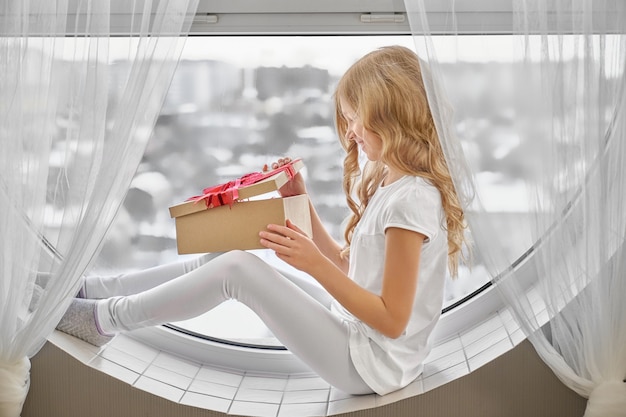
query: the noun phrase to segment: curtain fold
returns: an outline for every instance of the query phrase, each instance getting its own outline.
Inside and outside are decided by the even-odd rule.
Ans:
[[[446,9],[446,17],[437,21],[437,29],[456,35],[444,40],[433,38],[432,3],[421,0],[404,0],[417,50],[430,70],[426,78],[430,103],[456,184],[461,193],[473,188],[474,200],[466,205],[468,223],[478,264],[485,267],[503,301],[540,356],[565,385],[589,400],[585,416],[622,416],[626,406],[626,310],[622,304],[626,289],[626,97],[626,3],[618,0],[515,0],[505,5],[511,10],[510,35],[497,37],[500,46],[490,43],[472,52],[484,54],[481,65],[475,63],[465,47],[469,39],[461,31],[468,18],[461,0],[438,2],[438,13]],[[510,219],[528,226],[525,236],[507,233],[509,225],[496,222],[487,191],[500,190],[493,178],[516,190],[510,197],[526,208]],[[524,242],[526,252],[507,252],[511,238]],[[520,264],[533,271],[531,279],[521,273]]]
[[[9,0],[0,5],[0,237],[0,410],[0,416],[18,416],[28,390],[30,359],[39,350],[60,319],[80,285],[81,276],[92,261],[122,201],[140,161],[176,67],[197,6],[197,0],[117,2],[113,0]]]

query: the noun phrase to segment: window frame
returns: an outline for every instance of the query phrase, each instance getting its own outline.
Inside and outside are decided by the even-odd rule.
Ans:
[[[314,34],[318,35],[339,34],[411,34],[407,11],[403,0],[343,0],[339,2],[331,0],[322,0],[314,2],[294,2],[286,0],[267,0],[261,3],[254,3],[244,0],[200,0],[196,17],[191,28],[191,34],[215,35],[238,34],[255,35],[284,34],[299,35]],[[453,9],[457,12],[457,33],[469,34],[476,33],[500,33],[512,30],[512,4],[496,0],[459,0],[453,1],[425,0],[425,5],[429,15],[430,29],[433,34],[449,33],[449,23],[446,15]]]
[[[411,34],[410,19],[418,19],[417,13],[407,9],[404,0],[320,0],[313,2],[282,0],[265,0],[261,2],[246,0],[198,0],[196,14],[190,28],[190,35],[299,35],[314,34],[318,35],[341,34]],[[434,35],[457,34],[511,34],[514,28],[514,8],[512,3],[500,0],[422,0],[428,17],[428,32]],[[112,36],[131,36],[132,16],[124,14],[126,0],[110,0],[110,27]],[[620,28],[617,22],[606,18],[611,12],[611,1],[594,5],[592,21],[594,27],[606,33],[618,33]],[[68,13],[66,24],[67,36],[84,34],[81,28],[85,25],[79,24],[87,18],[79,13]],[[572,24],[573,15],[560,14],[563,18],[557,25],[562,29]],[[28,24],[34,34],[42,23],[34,13]],[[69,0],[68,10],[78,10],[79,0]],[[530,30],[539,26],[539,22],[529,22]],[[454,22],[449,21],[450,12],[455,12]],[[154,12],[159,6],[159,2],[152,2]],[[42,28],[42,33],[47,33],[47,28]],[[0,9],[0,17],[5,13]]]
[[[191,26],[190,35],[216,36],[229,35],[249,36],[274,35],[410,35],[409,17],[403,0],[320,0],[316,2],[296,2],[285,0],[266,0],[262,2],[253,2],[242,0],[200,0],[196,15]],[[303,372],[309,369],[284,348],[271,348],[247,347],[199,337],[176,330],[171,326],[166,325],[137,330],[129,333],[133,337],[153,346],[205,363],[218,364],[235,369],[294,373]],[[423,0],[429,14],[430,32],[435,35],[439,34],[511,34],[513,29],[513,12],[511,3],[498,0]],[[454,334],[483,321],[495,312],[503,308],[504,304],[495,287],[490,282],[445,309],[435,331],[433,343],[437,344]],[[533,281],[533,274],[536,270],[535,261],[532,256],[537,244],[534,245],[513,264],[507,273],[514,269],[527,288]],[[112,1],[111,28],[115,35],[128,37],[128,16],[116,12],[115,1]],[[451,33],[446,17],[453,8],[457,12],[456,31]],[[71,28],[80,16],[68,16],[67,27]]]

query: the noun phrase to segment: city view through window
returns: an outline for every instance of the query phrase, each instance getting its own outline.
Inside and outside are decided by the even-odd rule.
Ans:
[[[145,268],[198,255],[177,255],[174,222],[167,208],[201,192],[203,188],[226,182],[261,168],[281,156],[301,157],[305,163],[304,174],[311,197],[323,221],[335,238],[343,242],[343,222],[348,214],[341,186],[343,153],[336,138],[333,118],[332,95],[335,83],[347,67],[365,53],[381,45],[400,44],[414,48],[412,37],[344,37],[193,37],[189,38],[143,159],[122,208],[110,230],[99,257],[89,274],[116,274],[126,271]],[[515,170],[524,169],[524,161],[514,154],[516,137],[498,131],[469,112],[474,104],[470,103],[458,111],[458,135],[473,155],[480,154],[478,180],[491,190],[492,200],[487,201],[490,218],[513,237],[509,250],[512,258],[523,253],[530,245],[523,222],[517,221],[527,208],[522,202]],[[233,300],[198,318],[174,324],[179,327],[214,338],[254,345],[279,345],[272,335],[248,308]],[[459,279],[447,281],[446,306],[451,304],[484,285],[489,278],[480,262],[480,254],[475,254],[471,270],[462,266]],[[476,47],[476,71],[480,69],[485,40],[475,36],[471,41]],[[509,116],[498,100],[486,98],[480,106],[491,106],[494,113],[502,113],[504,121]],[[490,78],[495,94],[507,94],[507,79]],[[277,267],[294,272],[267,251],[253,251]],[[462,99],[464,79],[459,75],[457,93]],[[113,67],[124,64],[123,58],[113,61]],[[492,40],[497,47],[498,38]]]

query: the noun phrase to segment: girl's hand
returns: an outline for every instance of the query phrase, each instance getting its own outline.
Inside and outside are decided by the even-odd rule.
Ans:
[[[277,257],[295,268],[310,274],[314,267],[319,267],[325,258],[311,239],[300,229],[289,220],[287,220],[287,226],[272,224],[268,225],[267,229],[259,233],[261,245],[275,252]]]
[[[281,197],[289,197],[297,195],[306,194],[307,192],[304,180],[301,174],[297,172],[293,179],[289,181],[278,190]],[[280,158],[280,159],[272,164],[271,168],[276,169],[287,164],[291,162],[291,157]]]

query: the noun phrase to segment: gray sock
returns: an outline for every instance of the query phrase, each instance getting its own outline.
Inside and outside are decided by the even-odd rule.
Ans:
[[[107,335],[102,332],[98,323],[96,315],[96,306],[97,300],[74,298],[72,302],[56,328],[61,331],[85,341],[96,346],[101,346],[107,343],[112,339],[114,335]]]

